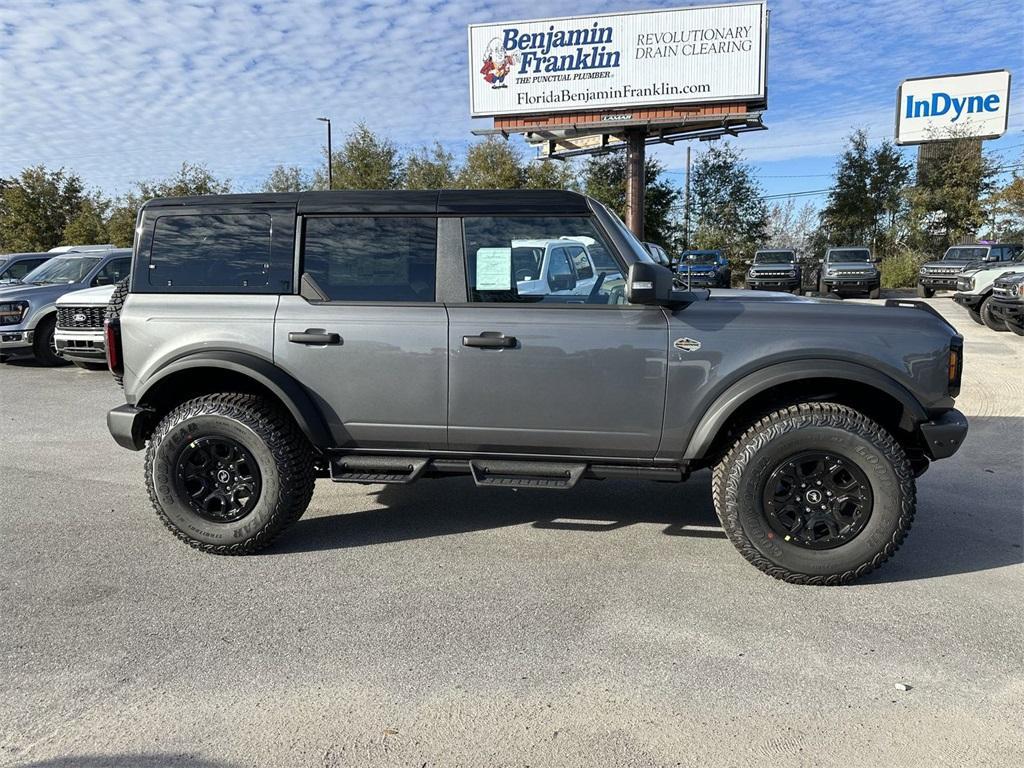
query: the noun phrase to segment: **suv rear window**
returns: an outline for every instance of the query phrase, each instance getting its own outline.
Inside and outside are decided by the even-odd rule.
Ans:
[[[268,287],[271,280],[271,215],[262,213],[245,214],[209,214],[163,215],[156,219],[148,268],[148,284],[153,287],[252,288]]]
[[[312,277],[327,296],[334,301],[402,302],[431,302],[435,300],[436,274],[436,218],[395,216],[377,217],[344,216],[340,217],[314,217],[306,219],[303,252],[303,270]]]

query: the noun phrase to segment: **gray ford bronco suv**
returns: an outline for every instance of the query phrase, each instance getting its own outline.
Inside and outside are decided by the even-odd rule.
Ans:
[[[108,427],[118,444],[145,452],[145,479],[156,513],[178,538],[211,554],[243,554],[259,550],[304,513],[318,478],[357,483],[404,483],[462,473],[484,488],[570,489],[581,480],[619,479],[681,481],[700,468],[711,468],[714,505],[726,533],[748,561],[774,577],[805,584],[843,584],[880,566],[899,547],[915,515],[915,481],[933,460],[951,456],[965,438],[967,421],[953,408],[961,377],[962,337],[930,308],[914,302],[854,306],[764,292],[675,290],[672,277],[614,215],[588,197],[561,191],[402,191],[236,195],[152,200],[139,212],[132,275],[115,293],[108,308],[106,348],[111,369],[123,382],[127,402],[108,413]],[[589,290],[517,291],[514,244],[523,240],[581,242],[605,255]]]

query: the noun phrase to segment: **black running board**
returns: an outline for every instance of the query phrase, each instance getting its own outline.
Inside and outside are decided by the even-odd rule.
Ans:
[[[332,459],[330,463],[330,477],[335,482],[370,484],[407,484],[416,480],[429,463],[429,459],[408,457],[348,455],[343,457]]]
[[[558,463],[526,461],[470,460],[469,467],[476,486],[484,487],[533,488],[540,489],[567,490],[573,488],[587,469],[587,465],[582,463]]]

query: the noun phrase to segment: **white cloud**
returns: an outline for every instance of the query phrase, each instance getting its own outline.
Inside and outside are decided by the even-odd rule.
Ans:
[[[390,0],[382,2],[254,0],[250,2],[193,0],[23,0],[0,6],[0,176],[36,163],[74,168],[92,185],[122,192],[133,180],[167,175],[183,160],[207,162],[215,173],[255,186],[277,162],[316,166],[324,129],[315,116],[331,115],[337,135],[361,119],[406,148],[439,140],[458,150],[469,141],[469,129],[485,124],[468,119],[464,26],[470,22],[659,5],[638,1],[557,3]],[[784,0],[772,3],[768,132],[739,140],[757,161],[831,155],[852,128],[867,125],[881,137],[891,133],[896,84],[908,76],[1001,67],[1022,71],[1020,35],[1024,11],[1012,0],[938,3],[931,0],[808,3]],[[1014,125],[1020,128],[1020,98],[1014,101]]]

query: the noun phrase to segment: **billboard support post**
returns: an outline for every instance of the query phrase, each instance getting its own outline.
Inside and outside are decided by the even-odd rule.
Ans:
[[[646,131],[639,129],[631,129],[626,134],[626,225],[640,241],[644,239],[644,209],[646,187],[645,166]]]
[[[685,179],[684,190],[684,248],[689,251],[690,245],[689,239],[690,229],[690,180],[691,158],[691,147],[687,145],[686,154]]]

